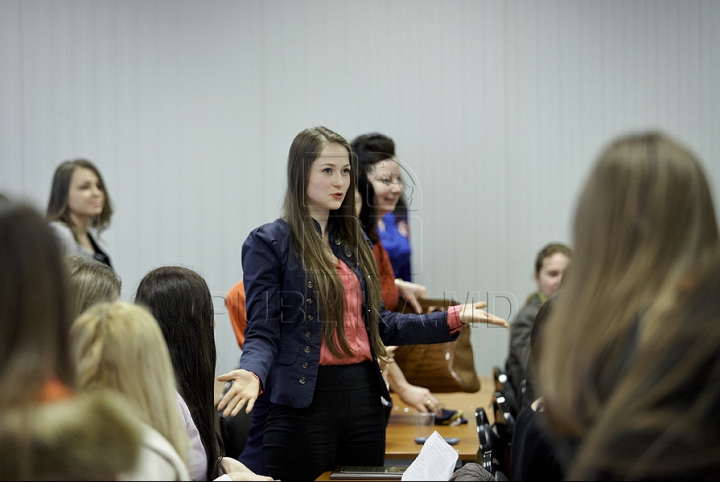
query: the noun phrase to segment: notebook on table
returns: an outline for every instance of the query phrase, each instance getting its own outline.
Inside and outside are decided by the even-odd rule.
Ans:
[[[407,467],[387,466],[338,466],[330,475],[330,480],[401,480],[403,474]]]

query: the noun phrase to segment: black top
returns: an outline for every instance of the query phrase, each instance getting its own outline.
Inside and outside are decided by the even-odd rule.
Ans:
[[[92,236],[88,232],[88,237],[92,245],[95,252],[93,256],[95,260],[112,267],[109,256],[105,253],[95,241]]]
[[[518,415],[516,421],[511,450],[511,468],[514,480],[546,480],[551,481],[563,480],[564,473],[559,461],[556,456],[556,452],[550,438],[546,433],[541,420],[542,412],[536,412],[530,406],[522,409]]]

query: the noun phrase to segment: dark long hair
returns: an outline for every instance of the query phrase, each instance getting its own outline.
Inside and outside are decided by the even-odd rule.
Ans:
[[[5,203],[0,206],[0,409],[26,404],[35,398],[48,379],[55,378],[68,387],[75,387],[75,368],[69,353],[69,332],[72,320],[69,313],[69,299],[64,267],[61,260],[60,249],[52,230],[36,210],[28,206]]]
[[[357,169],[357,186],[359,195],[362,199],[361,210],[358,217],[362,228],[363,228],[374,246],[380,242],[377,228],[377,212],[374,201],[375,195],[374,187],[368,178],[367,173],[364,169]]]
[[[306,194],[310,167],[324,147],[330,144],[339,144],[347,150],[351,166],[350,185],[340,208],[329,213],[328,226],[334,226],[336,239],[340,241],[345,249],[355,253],[360,269],[366,278],[368,306],[371,307],[369,315],[370,341],[375,353],[382,356],[386,352],[380,338],[378,328],[378,314],[382,301],[376,262],[355,214],[356,163],[348,142],[341,136],[325,127],[318,126],[301,131],[293,141],[289,152],[287,170],[287,188],[285,197],[283,218],[289,223],[296,257],[303,261],[305,271],[313,276],[318,294],[319,311],[323,325],[323,338],[329,350],[337,357],[351,356],[352,352],[345,335],[343,322],[333,323],[344,319],[344,288],[332,260],[328,257],[321,237],[316,230],[306,205]]]
[[[384,160],[395,158],[395,145],[392,139],[380,133],[371,133],[358,136],[351,143],[352,149],[357,158],[358,174],[358,190],[363,199],[361,211],[359,216],[361,224],[373,244],[379,243],[379,236],[377,230],[378,215],[375,206],[375,191],[367,175],[374,165]]]
[[[68,206],[68,197],[70,184],[73,172],[78,168],[86,168],[94,172],[99,181],[99,186],[104,194],[104,203],[102,213],[92,219],[90,225],[100,233],[108,227],[113,213],[112,203],[103,178],[96,166],[90,160],[79,158],[77,159],[64,161],[57,167],[53,178],[50,195],[46,212],[46,216],[49,221],[59,221],[70,227],[73,234],[77,239],[76,228],[70,217]]]
[[[159,324],[168,347],[178,385],[178,390],[187,404],[194,422],[197,427],[207,456],[208,466],[206,471],[208,480],[212,480],[218,476],[219,461],[223,454],[221,441],[216,431],[216,412],[214,408],[214,382],[216,362],[216,349],[213,330],[214,312],[211,294],[205,280],[193,270],[178,266],[167,266],[151,270],[141,281],[136,292],[135,303],[147,306]]]

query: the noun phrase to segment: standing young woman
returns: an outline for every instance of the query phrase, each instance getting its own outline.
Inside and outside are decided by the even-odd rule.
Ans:
[[[110,258],[100,247],[89,231],[92,226],[99,234],[108,227],[113,213],[112,204],[104,182],[100,173],[93,163],[85,159],[76,159],[63,162],[56,169],[53,180],[46,215],[58,237],[66,254],[74,254],[99,261],[111,266]]]
[[[290,147],[283,218],[255,229],[243,244],[242,255],[248,318],[241,368],[218,378],[223,381],[233,380],[233,385],[218,407],[236,413],[247,403],[247,412],[266,389],[271,403],[264,431],[264,451],[271,476],[284,480],[312,480],[338,465],[383,465],[385,444],[385,419],[383,405],[391,402],[378,365],[378,356],[386,355],[383,342],[392,345],[451,341],[465,322],[486,322],[507,327],[506,321],[484,312],[485,302],[451,307],[448,311],[422,315],[407,315],[383,310],[377,267],[370,246],[355,216],[355,166],[350,146],[343,137],[324,127],[313,127],[298,134]]]

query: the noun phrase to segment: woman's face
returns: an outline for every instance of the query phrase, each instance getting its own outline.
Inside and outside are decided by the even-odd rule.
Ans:
[[[80,218],[90,219],[101,214],[104,208],[105,194],[102,186],[97,175],[90,169],[82,167],[77,167],[72,173],[69,186],[68,199],[68,208],[71,215]]]
[[[326,217],[329,211],[339,209],[350,185],[350,163],[348,151],[341,144],[329,144],[322,149],[311,165],[306,188],[306,195],[307,207],[311,215],[317,219]]]
[[[375,193],[374,203],[379,217],[386,214],[394,211],[402,193],[402,183],[401,172],[399,163],[396,158],[392,158],[375,163],[367,175],[373,186]]]
[[[548,257],[544,258],[540,272],[535,274],[535,278],[539,289],[548,297],[555,293],[559,287],[563,276],[571,260],[565,255],[561,253],[556,253]]]

